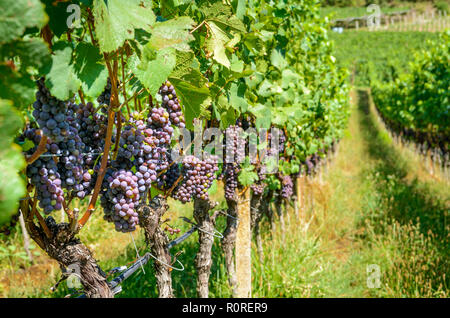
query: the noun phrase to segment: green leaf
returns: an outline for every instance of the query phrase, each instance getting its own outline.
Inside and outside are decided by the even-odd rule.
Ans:
[[[81,84],[75,73],[74,67],[71,63],[72,55],[72,48],[66,42],[58,42],[53,46],[54,53],[49,73],[46,77],[46,86],[49,88],[52,95],[61,100],[66,100],[70,98],[73,93],[77,92]]]
[[[259,179],[257,174],[254,170],[254,167],[251,165],[247,166],[244,166],[238,176],[238,180],[241,185],[245,187],[250,185],[258,181]]]
[[[208,23],[211,34],[209,38],[207,39],[206,44],[206,50],[212,54],[214,60],[228,68],[230,68],[230,62],[226,54],[226,47],[225,49],[226,44],[230,39],[225,31],[213,22]]]
[[[188,51],[191,49],[187,43],[195,39],[189,32],[195,22],[191,18],[187,17],[178,17],[173,19],[163,22],[155,24],[151,31],[150,45],[157,49],[161,49],[171,47],[181,51]]]
[[[140,82],[148,89],[150,94],[154,97],[163,83],[170,75],[176,64],[176,59],[175,50],[172,48],[163,49],[157,52],[155,58],[151,59],[156,52],[151,47],[147,46],[144,49],[142,61],[135,56],[130,59],[130,65]]]
[[[243,20],[246,10],[246,0],[237,0],[236,13],[236,17],[242,20]]]
[[[272,64],[272,65],[281,70],[287,67],[287,63],[286,61],[279,50],[275,49],[273,50],[272,51],[270,59]]]
[[[177,78],[170,77],[169,79],[175,89],[177,93],[177,97],[179,98],[184,109],[184,113],[186,124],[187,129],[193,129],[193,119],[200,116],[201,113],[210,105],[211,101],[209,89],[206,87],[198,87],[193,85],[193,84]]]
[[[107,6],[103,0],[94,0],[94,7],[93,11],[95,20],[96,33],[99,41],[101,52],[110,52],[116,50],[124,44],[125,40],[134,39],[135,29],[143,29],[150,32],[150,27],[156,22],[156,17],[152,9],[152,1],[148,0],[108,0]]]
[[[11,215],[17,212],[19,198],[25,196],[25,183],[18,173],[25,167],[25,161],[21,153],[21,149],[18,145],[12,144],[13,139],[22,126],[22,121],[19,113],[14,110],[10,101],[0,100],[0,184],[0,226],[10,220]]]
[[[5,43],[13,40],[22,35],[26,28],[35,26],[39,28],[43,27],[47,21],[47,17],[45,14],[44,7],[39,0],[2,0],[0,3],[0,43]]]
[[[33,67],[39,70],[50,62],[50,54],[49,50],[47,46],[42,39],[38,38],[31,38],[33,39],[21,40],[17,40],[12,42],[7,45],[0,46],[0,60],[4,60],[16,58],[20,58],[20,69],[24,71],[29,67]]]
[[[241,84],[233,83],[231,86],[229,91],[230,95],[230,102],[233,107],[237,109],[240,113],[244,113],[246,112],[248,108],[248,104],[246,99],[245,98],[245,85]]]
[[[104,64],[102,63],[103,59],[98,48],[89,43],[82,42],[77,45],[75,50],[74,67],[75,73],[80,80],[85,95],[92,97],[98,97],[103,90],[107,82],[108,72]]]
[[[52,31],[58,38],[68,30],[67,20],[69,16],[73,14],[71,11],[67,12],[67,7],[72,4],[69,2],[56,2],[53,0],[44,0],[45,6],[45,10],[49,18],[49,23],[48,21],[49,26]]]
[[[211,196],[216,194],[218,190],[218,184],[216,179],[214,179],[212,183],[210,188],[208,190],[208,195]]]
[[[9,66],[0,65],[0,98],[12,100],[16,108],[24,108],[33,102],[35,95],[36,87],[35,82],[31,80],[28,76],[25,76],[17,72],[14,72]]]
[[[243,71],[244,67],[244,63],[241,59],[240,61],[237,56],[233,54],[231,62],[231,68],[230,66],[231,71],[238,73],[240,73]]]
[[[255,123],[256,129],[264,128],[269,129],[270,127],[272,114],[271,116],[271,109],[261,104],[257,104],[257,105],[250,108],[249,110],[255,117]]]

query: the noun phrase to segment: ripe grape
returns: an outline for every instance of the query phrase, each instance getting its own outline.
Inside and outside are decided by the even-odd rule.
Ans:
[[[139,221],[136,209],[139,203],[140,196],[138,186],[138,177],[130,171],[120,170],[109,175],[106,180],[108,187],[100,199],[102,207],[104,208],[104,218],[109,222],[113,222],[115,225],[115,229],[120,232],[131,232],[135,230]]]
[[[159,88],[159,93],[162,98],[162,105],[168,112],[170,117],[170,121],[176,126],[181,128],[185,128],[185,119],[183,115],[181,107],[174,88],[172,84],[168,80]]]
[[[173,194],[174,198],[184,203],[190,202],[193,197],[204,200],[208,200],[208,194],[207,192],[215,178],[215,172],[218,171],[218,160],[217,156],[207,156],[202,160],[194,156],[190,155],[183,158],[182,165],[183,182],[179,185],[178,185]]]
[[[287,175],[282,175],[281,178],[281,194],[282,198],[287,199],[289,199],[293,194],[293,182],[291,176]]]
[[[69,125],[66,119],[66,112],[67,108],[65,102],[59,100],[51,95],[50,91],[45,86],[45,81],[43,77],[37,81],[38,90],[36,93],[36,100],[33,104],[34,109],[32,113],[39,127],[47,137],[48,137],[54,142],[58,143],[66,140]]]

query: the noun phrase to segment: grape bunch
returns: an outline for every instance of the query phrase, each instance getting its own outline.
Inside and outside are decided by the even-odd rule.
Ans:
[[[264,180],[266,179],[266,175],[263,170],[262,167],[257,168],[258,182],[252,184],[251,187],[252,190],[255,195],[259,195],[263,194],[265,187]]]
[[[43,77],[37,81],[38,90],[36,93],[36,100],[33,104],[34,109],[32,113],[38,125],[45,135],[50,138],[54,142],[58,143],[66,140],[67,133],[69,128],[69,124],[66,120],[66,104],[51,95],[49,90],[45,86]]]
[[[130,124],[125,126],[119,141],[119,148],[116,165],[120,165],[121,167],[129,170],[133,166],[137,167],[139,182],[139,188],[142,194],[147,191],[153,181],[156,181],[158,172],[168,169],[169,155],[168,151],[173,131],[168,112],[161,108],[153,108],[146,121],[140,120],[130,119]]]
[[[134,231],[139,221],[137,212],[135,210],[139,203],[138,177],[134,175],[131,171],[119,170],[108,176],[107,180],[108,184],[108,188],[104,195],[100,199],[105,213],[104,218],[106,221],[115,223],[115,229],[120,232],[130,232]]]
[[[179,166],[180,165],[169,160],[169,167],[166,172],[161,175],[157,180],[157,187],[162,190],[168,190],[172,188],[175,183],[179,178],[181,175],[181,171]]]
[[[236,190],[238,186],[238,175],[240,171],[240,163],[244,161],[245,157],[245,140],[241,138],[241,130],[239,126],[234,125],[227,128],[225,132],[225,161],[223,167],[223,173],[225,181],[225,198],[228,200],[233,200]]]
[[[287,175],[282,175],[281,178],[281,197],[285,199],[289,199],[293,194],[293,182],[291,176]]]
[[[106,173],[105,179],[102,186],[101,201],[105,211],[105,218],[116,224],[116,230],[124,232],[133,231],[137,222],[137,214],[132,214],[139,205],[139,200],[145,200],[146,195],[150,188],[152,183],[157,180],[158,173],[168,168],[169,157],[168,152],[173,131],[169,118],[169,114],[163,107],[154,107],[150,111],[146,119],[139,118],[140,114],[133,114],[124,127],[119,138],[119,147],[116,159],[111,161],[110,166]],[[125,174],[127,178],[126,181],[132,180],[132,184],[128,185],[137,196],[127,199],[122,192],[122,197],[118,197],[119,189],[112,191],[111,186],[113,181],[119,178],[123,178]],[[119,212],[119,204],[128,208],[128,216]],[[132,174],[132,170],[137,172]],[[132,220],[127,223],[125,221]]]
[[[92,169],[96,160],[103,150],[107,127],[107,118],[103,115],[96,113],[92,103],[90,103],[75,105],[77,104],[69,103],[69,104],[67,117],[72,126],[78,130],[78,134],[84,144],[84,160],[87,169]],[[114,135],[113,137],[113,143],[114,141]]]
[[[278,130],[278,140],[279,142],[278,147],[278,151],[280,154],[284,152],[285,149],[286,137],[283,130]],[[268,134],[268,146],[269,144],[272,150],[273,148],[273,152],[277,151],[276,150],[272,144],[272,137],[274,133],[275,132],[272,132]]]
[[[104,105],[109,106],[110,104],[111,92],[112,86],[110,78],[108,77],[106,86],[105,86],[104,90],[97,99],[97,101],[101,107],[101,111],[104,113],[106,112],[107,108],[108,107],[104,107]]]
[[[224,187],[225,197],[227,200],[231,200],[235,199],[235,193],[238,186],[238,174],[240,170],[239,166],[236,164],[232,163],[228,164],[226,162],[223,166],[223,173],[225,181]]]
[[[166,225],[164,229],[165,231],[169,232],[170,235],[172,235],[180,233],[182,231],[178,228],[173,228],[167,225]]]
[[[159,93],[162,98],[162,105],[169,113],[170,117],[170,121],[176,126],[181,128],[185,128],[185,119],[183,115],[181,107],[174,88],[172,84],[168,80],[159,88]]]
[[[37,192],[37,198],[39,202],[39,207],[43,210],[45,214],[50,214],[52,211],[61,209],[64,198],[64,193],[61,187],[61,181],[59,173],[58,173],[56,164],[51,157],[42,157],[27,167],[26,174],[27,176],[35,187]]]
[[[218,160],[217,156],[207,156],[203,161],[194,156],[190,155],[184,158],[182,162],[182,167],[183,181],[175,190],[173,194],[174,198],[184,203],[190,202],[193,197],[204,200],[208,200],[208,194],[207,192],[215,178],[215,172],[218,171]]]

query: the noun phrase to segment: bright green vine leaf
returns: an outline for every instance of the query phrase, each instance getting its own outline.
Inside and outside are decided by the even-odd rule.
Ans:
[[[103,0],[94,0],[94,7],[93,11],[95,19],[96,32],[102,52],[110,52],[115,50],[122,46],[127,39],[134,39],[135,29],[143,29],[150,32],[150,27],[156,22],[156,17],[152,9],[152,1],[148,0],[109,0],[107,6]]]
[[[46,84],[52,95],[61,100],[66,100],[70,98],[73,93],[77,92],[81,84],[75,72],[74,67],[71,63],[72,55],[72,48],[66,42],[59,42],[54,45],[53,50],[54,54],[52,57],[52,61],[48,75],[46,77]]]
[[[176,64],[176,56],[174,48],[166,48],[156,52],[156,51],[148,45],[144,49],[143,55],[141,61],[134,55],[130,60],[130,65],[140,82],[148,89],[150,94],[155,97],[158,90],[171,73]]]
[[[181,100],[184,110],[186,125],[187,129],[193,129],[193,122],[194,118],[199,117],[202,112],[211,104],[210,92],[207,87],[198,87],[193,84],[177,78],[170,77],[169,80],[173,85],[177,93],[177,97]]]
[[[211,53],[214,60],[228,68],[231,66],[230,62],[226,54],[226,50],[225,46],[230,39],[225,31],[221,28],[214,22],[209,22],[208,24],[210,28],[211,36],[207,39],[206,43],[206,47],[207,51]]]

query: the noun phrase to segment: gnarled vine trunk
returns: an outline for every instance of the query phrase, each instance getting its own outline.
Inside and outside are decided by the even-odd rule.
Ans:
[[[209,215],[209,211],[216,205],[208,200],[194,199],[194,218],[199,228],[198,234],[199,236],[199,249],[196,256],[195,261],[197,272],[197,293],[200,298],[208,298],[209,294],[209,280],[212,263],[212,247],[214,242],[214,238],[213,234],[215,229],[215,219]]]
[[[250,205],[251,213],[251,225],[256,240],[258,256],[261,263],[263,262],[263,250],[260,229],[260,223],[267,204],[263,203],[265,197],[263,194],[259,194],[255,195],[253,192],[251,199]]]
[[[174,294],[172,284],[171,271],[170,267],[157,260],[160,260],[167,264],[171,264],[171,257],[168,246],[170,240],[160,227],[162,217],[168,209],[167,200],[159,195],[154,197],[148,206],[142,206],[139,212],[139,221],[141,226],[144,230],[147,244],[151,249],[153,255],[157,258],[154,262],[155,273],[159,295],[160,298],[174,298]]]
[[[275,201],[275,206],[278,217],[279,217],[281,230],[282,239],[284,242],[285,236],[285,231],[286,231],[284,215],[283,206],[283,200],[281,196],[279,195],[277,195],[277,197]]]
[[[101,270],[89,249],[81,242],[78,238],[74,237],[74,233],[68,223],[57,223],[52,217],[48,217],[45,221],[52,235],[49,239],[40,228],[35,227],[34,235],[39,233],[41,242],[47,254],[58,262],[67,275],[75,274],[79,278],[81,283],[88,298],[113,298],[114,295],[107,282],[105,273]]]
[[[237,207],[238,203],[237,200],[227,200],[228,209],[227,214],[232,217],[227,217],[227,225],[223,235],[222,244],[222,248],[224,252],[225,258],[225,263],[228,274],[229,279],[229,283],[232,289],[233,296],[236,296],[236,287],[237,283],[235,262],[234,251],[238,221],[238,212]]]

